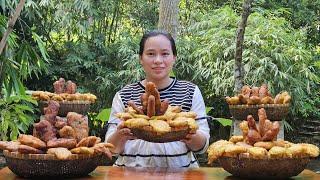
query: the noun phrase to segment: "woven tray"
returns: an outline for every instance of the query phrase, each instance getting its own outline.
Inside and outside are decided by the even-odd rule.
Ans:
[[[163,134],[160,135],[152,131],[147,131],[142,129],[134,128],[130,128],[131,131],[137,138],[142,139],[146,141],[158,143],[163,143],[175,141],[180,141],[178,140],[184,139],[190,130],[188,129],[184,130],[174,131]]]
[[[90,107],[90,102],[88,101],[62,101],[64,102],[59,102],[60,106],[58,114],[58,116],[62,116],[64,117],[66,116],[68,112],[75,112],[81,114],[85,114],[89,111]],[[40,101],[38,102],[41,113],[42,114],[44,114],[44,107],[46,107],[48,106],[48,102],[46,101]]]
[[[220,157],[219,160],[220,164],[223,168],[234,176],[246,178],[265,178],[269,179],[274,178],[288,178],[294,176],[296,176],[302,172],[305,168],[310,160],[309,158],[297,159],[251,159],[247,158],[229,157]]]
[[[266,113],[269,120],[276,121],[280,121],[284,118],[286,117],[289,112],[289,104],[263,104],[261,105],[229,105],[229,108],[230,112],[234,119],[241,120],[246,120],[248,115],[252,115],[256,121],[257,119],[258,121],[258,109],[263,108],[266,110]]]
[[[10,170],[18,176],[30,178],[33,177],[79,177],[88,175],[91,172],[98,166],[101,161],[102,155],[78,155],[74,154],[67,160],[61,160],[57,159],[54,155],[46,154],[22,154],[15,152],[10,152],[6,150],[3,153],[6,159],[7,164]]]

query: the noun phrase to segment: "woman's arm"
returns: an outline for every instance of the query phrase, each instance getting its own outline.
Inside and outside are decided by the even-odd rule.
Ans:
[[[124,110],[124,104],[122,103],[120,95],[117,92],[113,100],[112,107],[109,120],[108,123],[110,123],[109,125],[108,132],[107,130],[105,141],[114,145],[115,147],[112,151],[112,152],[117,154],[123,152],[125,145],[128,140],[133,139],[135,138],[130,131],[130,129],[124,127],[124,122],[119,119],[115,116],[116,113],[125,111]]]
[[[185,142],[189,149],[198,153],[203,153],[207,150],[209,143],[210,134],[210,130],[206,119],[200,119],[202,120],[197,120],[197,124],[199,125],[199,129],[197,130],[195,134],[188,134],[184,140],[181,141]],[[204,101],[199,88],[196,85],[195,91],[193,97],[192,106],[190,110],[191,111],[193,111],[197,113],[197,118],[206,116],[206,111]]]

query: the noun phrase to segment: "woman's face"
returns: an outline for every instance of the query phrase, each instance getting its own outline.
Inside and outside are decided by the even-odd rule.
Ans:
[[[166,37],[162,35],[158,35],[158,36],[149,37],[145,42],[143,53],[140,57],[140,62],[144,69],[146,74],[146,78],[155,81],[164,80],[162,79],[168,78],[173,65],[176,59],[176,56],[174,56],[172,50],[170,41]]]

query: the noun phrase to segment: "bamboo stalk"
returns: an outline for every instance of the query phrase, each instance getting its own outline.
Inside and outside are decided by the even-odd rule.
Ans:
[[[14,13],[11,17],[8,22],[8,27],[1,40],[0,45],[0,55],[2,54],[3,50],[5,47],[7,39],[10,33],[11,33],[16,22],[16,21],[20,15],[22,9],[25,3],[25,0],[20,0],[19,4],[18,4]]]

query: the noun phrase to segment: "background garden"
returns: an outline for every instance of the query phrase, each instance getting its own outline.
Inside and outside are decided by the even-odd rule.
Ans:
[[[137,0],[133,1],[119,0],[65,0],[61,1],[45,0],[27,0],[8,40],[0,60],[0,82],[1,86],[0,105],[0,131],[2,140],[15,139],[19,133],[29,132],[32,124],[38,121],[40,114],[36,103],[25,93],[29,90],[53,91],[52,83],[60,77],[77,82],[79,92],[89,92],[95,94],[98,98],[97,102],[92,106],[89,115],[91,134],[100,135],[102,127],[106,123],[114,94],[126,84],[139,80],[145,76],[138,60],[138,43],[144,31],[159,28],[159,13],[163,10],[157,0]],[[289,1],[281,0],[255,0],[252,4],[251,13],[248,20],[244,37],[242,60],[244,71],[244,85],[259,86],[263,83],[267,83],[273,95],[285,90],[292,96],[290,114],[285,120],[286,137],[293,141],[299,138],[316,143],[320,142],[320,18],[320,0],[301,0]],[[223,119],[231,119],[224,97],[234,95],[234,70],[237,26],[241,18],[243,0],[175,0],[177,16],[176,37],[179,57],[171,74],[179,79],[188,80],[198,85],[202,91],[209,115],[218,118],[224,118],[219,122],[209,122],[213,140],[228,137],[230,128]],[[3,0],[0,4],[0,37],[2,37],[7,28],[8,21],[20,1],[14,0]]]

